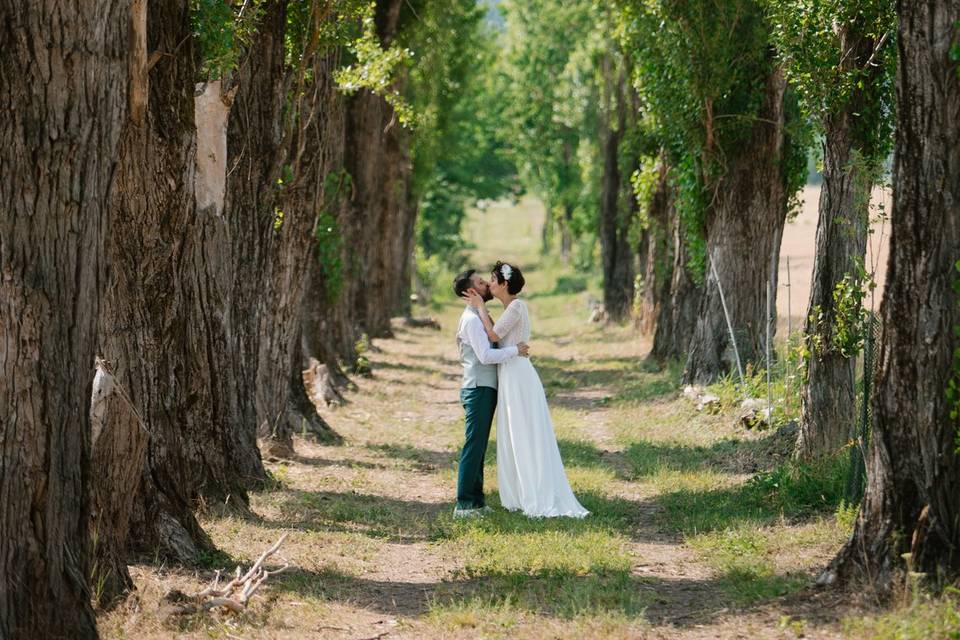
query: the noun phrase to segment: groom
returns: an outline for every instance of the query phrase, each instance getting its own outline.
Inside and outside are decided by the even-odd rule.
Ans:
[[[457,496],[454,518],[478,516],[490,509],[485,506],[483,490],[483,471],[484,459],[497,400],[497,369],[496,365],[518,355],[528,357],[528,347],[525,343],[500,349],[491,345],[478,312],[468,304],[460,319],[457,335],[461,363],[464,369],[460,397],[465,413],[465,443],[461,454],[458,477]],[[492,300],[488,282],[477,274],[473,268],[458,275],[454,281],[454,293],[462,299],[472,289],[486,301]]]

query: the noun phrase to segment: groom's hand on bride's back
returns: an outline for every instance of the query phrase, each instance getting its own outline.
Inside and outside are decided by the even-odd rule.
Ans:
[[[527,343],[523,342],[517,344],[518,355],[525,357],[529,357],[529,347]]]

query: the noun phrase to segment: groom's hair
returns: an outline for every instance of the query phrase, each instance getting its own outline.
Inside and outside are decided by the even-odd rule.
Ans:
[[[476,269],[469,269],[455,276],[453,288],[455,294],[458,298],[462,298],[473,285],[472,277],[476,273]]]

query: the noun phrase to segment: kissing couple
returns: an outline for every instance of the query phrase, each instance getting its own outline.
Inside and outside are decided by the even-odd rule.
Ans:
[[[531,326],[527,305],[518,297],[525,283],[519,267],[497,261],[487,281],[472,268],[458,275],[453,286],[455,294],[468,303],[460,319],[456,337],[463,369],[460,397],[465,411],[465,441],[460,460],[454,518],[478,516],[491,510],[485,503],[483,484],[484,459],[495,410],[497,417],[497,476],[501,505],[509,511],[520,511],[530,517],[584,517],[589,513],[576,499],[566,478],[542,383],[528,356]],[[498,320],[494,323],[484,303],[497,298],[505,307]]]

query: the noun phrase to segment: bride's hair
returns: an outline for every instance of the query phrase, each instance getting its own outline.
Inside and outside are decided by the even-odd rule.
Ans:
[[[509,294],[516,295],[520,293],[525,283],[524,278],[519,267],[499,261],[497,261],[492,270],[492,274],[499,284],[509,283],[507,289]],[[505,270],[509,277],[505,277]]]

